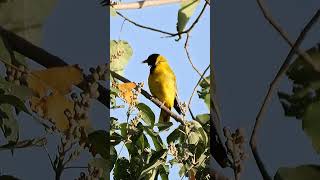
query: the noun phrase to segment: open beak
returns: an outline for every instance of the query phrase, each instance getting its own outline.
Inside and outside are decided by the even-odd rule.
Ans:
[[[147,60],[145,60],[140,63],[147,63]]]

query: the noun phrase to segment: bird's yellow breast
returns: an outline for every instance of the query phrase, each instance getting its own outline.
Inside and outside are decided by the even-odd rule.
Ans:
[[[174,104],[174,100],[176,95],[176,79],[174,74],[172,70],[167,62],[161,62],[155,66],[153,70],[151,70],[148,80],[148,82],[149,88],[153,96],[154,96],[162,102],[164,102],[165,106],[169,108],[172,108]]]

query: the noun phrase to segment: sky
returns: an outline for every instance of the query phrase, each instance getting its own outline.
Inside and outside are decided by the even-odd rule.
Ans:
[[[148,86],[147,80],[149,73],[149,67],[145,64],[140,63],[150,55],[154,53],[160,54],[166,57],[176,76],[179,95],[181,100],[187,103],[192,93],[193,89],[200,77],[193,69],[187,58],[184,48],[185,37],[176,43],[175,38],[165,38],[166,35],[151,31],[139,28],[125,21],[121,32],[121,28],[123,21],[122,17],[111,17],[110,24],[110,40],[124,40],[130,44],[133,50],[133,55],[128,65],[125,70],[124,76],[130,80],[136,82],[144,82],[144,89],[150,92]],[[120,12],[130,19],[138,23],[170,32],[176,32],[177,16],[180,4],[172,4],[170,5],[152,7],[136,10],[124,10]],[[205,12],[191,33],[189,41],[189,50],[193,63],[202,73],[210,63],[209,55],[210,43],[210,10],[208,6]],[[192,110],[195,115],[209,112],[203,101],[195,94],[191,105]],[[147,104],[154,112],[157,120],[159,117],[160,110],[151,102],[140,95],[139,100]],[[111,112],[111,116],[119,117],[121,123],[126,121],[126,110],[116,110]],[[170,170],[169,179],[179,179],[179,167],[174,167]],[[203,1],[197,8],[187,27],[191,24],[200,12],[203,6]],[[167,136],[173,129],[168,132],[164,133],[161,137],[165,140]],[[127,156],[128,154],[124,149],[120,156]],[[120,151],[122,144],[115,148]],[[174,127],[177,127],[178,123],[174,123]]]

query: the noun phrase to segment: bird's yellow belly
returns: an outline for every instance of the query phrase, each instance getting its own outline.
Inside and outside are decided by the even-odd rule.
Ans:
[[[176,95],[176,89],[175,82],[168,74],[164,73],[156,73],[156,72],[150,75],[148,80],[149,88],[153,96],[154,96],[162,102],[163,102],[166,107],[171,108],[172,108],[174,104],[174,100]]]

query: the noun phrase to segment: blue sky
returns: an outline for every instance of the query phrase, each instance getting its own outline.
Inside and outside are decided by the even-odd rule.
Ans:
[[[194,71],[188,60],[184,49],[185,37],[177,42],[172,38],[162,38],[166,35],[155,32],[139,28],[125,21],[122,31],[120,31],[123,20],[120,16],[115,17],[111,17],[110,26],[110,39],[113,40],[125,40],[130,44],[133,49],[133,55],[125,71],[124,76],[134,82],[144,82],[144,89],[149,90],[147,83],[147,79],[149,74],[149,68],[140,62],[147,58],[150,54],[157,53],[164,55],[169,61],[169,63],[176,75],[180,100],[187,102],[192,93],[194,87],[199,79],[199,75]],[[177,16],[180,4],[173,4],[157,7],[152,7],[136,10],[127,10],[121,11],[121,13],[138,23],[170,32],[176,32]],[[210,44],[210,11],[208,6],[201,19],[191,33],[189,41],[189,51],[194,64],[202,73],[210,62],[209,56]],[[208,110],[204,103],[195,94],[191,106],[194,114],[208,113]],[[154,104],[147,100],[141,95],[138,100],[145,103],[153,109],[158,120],[160,110]],[[117,117],[124,122],[125,118],[125,110],[113,110],[110,115]],[[169,179],[175,179],[179,178],[178,172],[179,168],[175,167],[170,170]],[[187,27],[192,23],[203,7],[203,1],[197,8]],[[127,152],[123,150],[120,156],[127,156]],[[163,133],[162,138],[166,138],[167,133]],[[118,153],[121,146],[117,147]],[[178,125],[175,122],[175,127]]]

